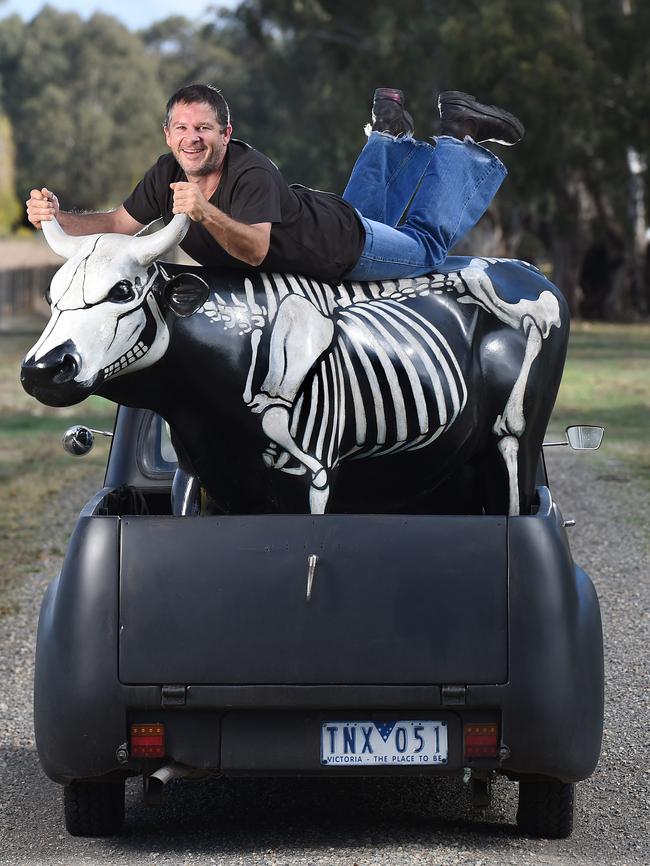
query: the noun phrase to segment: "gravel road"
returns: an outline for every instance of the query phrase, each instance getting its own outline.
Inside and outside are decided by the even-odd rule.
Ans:
[[[491,808],[485,815],[472,811],[463,783],[453,780],[430,783],[408,779],[363,781],[249,780],[171,783],[161,806],[144,808],[137,783],[127,788],[127,824],[125,834],[117,839],[74,839],[63,830],[60,789],[42,775],[34,748],[31,707],[34,641],[38,609],[44,588],[60,564],[60,553],[83,501],[97,488],[97,479],[89,479],[85,490],[65,491],[51,510],[47,562],[44,571],[29,578],[18,594],[17,614],[0,621],[0,777],[0,864],[71,866],[75,864],[232,864],[382,866],[409,864],[492,866],[504,864],[609,864],[619,866],[649,863],[648,824],[648,709],[649,533],[650,496],[623,467],[599,455],[582,455],[554,448],[548,458],[554,490],[565,517],[578,519],[571,537],[574,557],[593,577],[600,595],[604,624],[607,686],[605,733],[600,765],[592,778],[578,786],[577,827],[570,840],[547,841],[523,839],[515,833],[516,785],[499,780]]]

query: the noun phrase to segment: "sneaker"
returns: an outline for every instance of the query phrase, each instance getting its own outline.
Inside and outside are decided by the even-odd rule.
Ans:
[[[525,131],[522,123],[512,114],[499,107],[479,103],[474,96],[458,91],[446,91],[439,94],[438,107],[441,119],[440,135],[449,135],[462,140],[467,134],[477,142],[493,142],[508,146],[514,145],[522,139]]]
[[[413,118],[404,108],[404,95],[402,91],[394,88],[377,88],[374,93],[372,109],[372,125],[367,125],[366,130],[368,134],[372,131],[387,133],[396,137],[405,136],[412,136],[414,132]]]

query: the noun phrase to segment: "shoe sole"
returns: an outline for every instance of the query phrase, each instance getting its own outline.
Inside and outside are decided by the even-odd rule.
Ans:
[[[486,139],[506,146],[510,146],[517,143],[524,137],[525,128],[517,117],[503,109],[479,103],[476,97],[457,91],[446,91],[439,94],[438,101],[439,112],[443,101],[445,105],[452,105],[456,107],[468,109],[482,115],[503,121],[510,126],[518,137],[516,142],[493,139]]]
[[[375,90],[373,98],[373,102],[380,99],[388,99],[396,103],[402,107],[404,106],[404,92],[396,88],[382,87]],[[396,94],[398,98],[393,98]]]

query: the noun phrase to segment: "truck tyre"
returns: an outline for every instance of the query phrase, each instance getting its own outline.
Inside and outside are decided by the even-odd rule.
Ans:
[[[66,829],[72,836],[105,836],[120,833],[124,819],[124,806],[125,784],[124,780],[117,782],[94,782],[76,781],[64,787],[64,812]]]
[[[573,826],[575,784],[562,782],[557,779],[544,781],[520,781],[517,817],[517,824],[521,831],[529,836],[537,838],[566,838],[572,834]]]

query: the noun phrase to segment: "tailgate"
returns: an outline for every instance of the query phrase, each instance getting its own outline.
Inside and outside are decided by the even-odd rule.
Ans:
[[[234,684],[390,684],[499,683],[507,681],[508,608],[506,518],[500,517],[361,515],[277,515],[188,518],[160,517],[124,517],[121,522],[119,673],[123,683]],[[307,601],[308,558],[318,556],[310,597]]]

